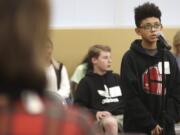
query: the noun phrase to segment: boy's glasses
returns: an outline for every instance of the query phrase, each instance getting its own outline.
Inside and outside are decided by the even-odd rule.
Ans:
[[[145,30],[150,31],[153,29],[155,30],[159,30],[163,27],[162,26],[161,24],[156,24],[152,25],[150,24],[146,24],[142,26],[139,27],[142,28]]]

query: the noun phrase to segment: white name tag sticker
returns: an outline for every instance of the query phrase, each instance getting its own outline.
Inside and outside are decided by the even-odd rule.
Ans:
[[[111,97],[115,97],[122,96],[121,88],[118,86],[113,87],[109,88],[110,95]]]
[[[169,61],[165,61],[164,64],[164,70],[165,74],[170,74],[170,66]],[[162,62],[159,62],[158,64],[158,68],[161,75],[162,73]]]

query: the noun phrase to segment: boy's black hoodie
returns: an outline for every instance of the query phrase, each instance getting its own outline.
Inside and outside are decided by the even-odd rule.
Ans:
[[[162,125],[162,76],[160,72],[161,68],[161,52],[158,47],[158,52],[153,56],[148,55],[145,50],[141,45],[142,40],[135,40],[132,44],[130,48],[126,53],[123,58],[121,65],[121,87],[124,93],[125,102],[124,119],[124,132],[136,132],[147,133],[149,134],[152,129],[158,124]],[[180,100],[180,75],[176,61],[172,54],[167,50],[165,50],[165,74],[166,81],[165,100],[165,104],[166,112],[164,117],[165,121],[165,129],[166,135],[174,135],[174,125],[175,121],[179,118]],[[156,44],[160,45],[159,42]]]
[[[99,75],[92,72],[87,73],[87,74],[84,79],[81,80],[76,91],[75,96],[75,104],[77,104],[83,107],[85,107],[95,114],[96,114],[97,111],[108,111],[112,113],[113,115],[117,115],[122,114],[123,110],[122,92],[121,91],[119,83],[119,75],[115,74],[114,74],[110,71],[107,72],[107,73],[103,75]]]

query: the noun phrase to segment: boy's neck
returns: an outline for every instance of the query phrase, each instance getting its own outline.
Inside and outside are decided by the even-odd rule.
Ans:
[[[103,75],[106,74],[107,71],[103,71],[98,69],[94,69],[93,72],[94,73],[99,75]]]
[[[156,42],[151,43],[153,42],[147,42],[143,40],[142,39],[142,43],[141,44],[143,48],[150,49],[156,49],[157,47]]]

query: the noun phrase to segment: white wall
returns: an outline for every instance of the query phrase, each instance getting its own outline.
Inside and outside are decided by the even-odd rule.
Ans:
[[[134,27],[134,7],[135,7],[147,1],[148,0],[50,0],[51,2],[51,26],[54,27],[76,28],[83,27],[87,28],[92,27],[90,28],[113,27]],[[149,0],[149,2],[152,2],[159,6],[162,12],[162,22],[165,27],[180,27],[180,0]]]

